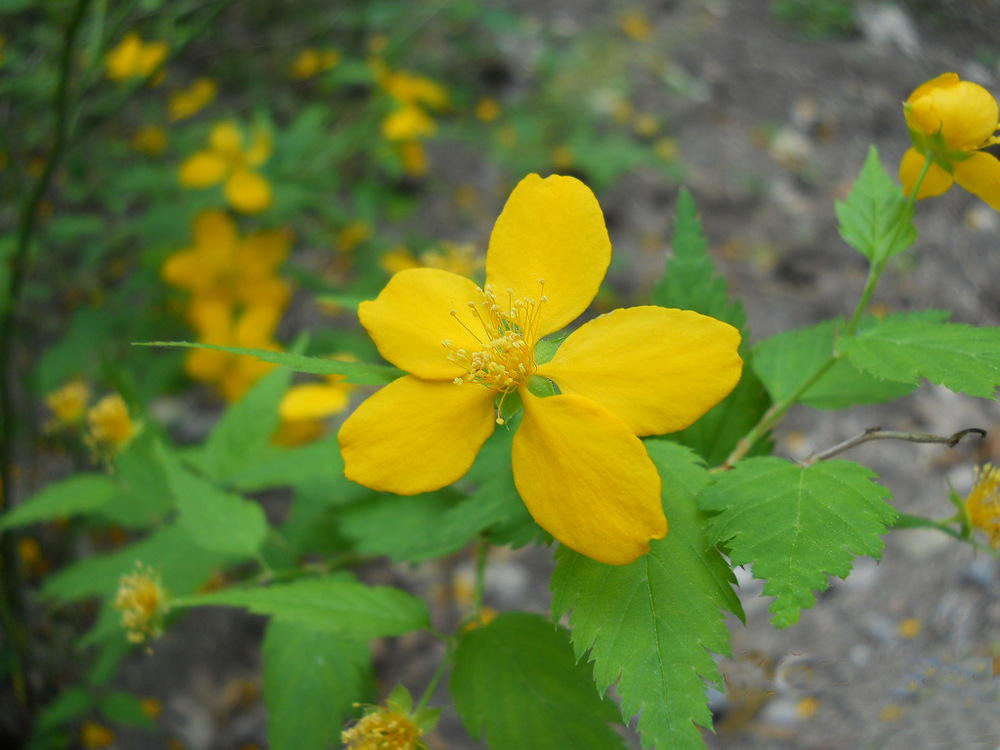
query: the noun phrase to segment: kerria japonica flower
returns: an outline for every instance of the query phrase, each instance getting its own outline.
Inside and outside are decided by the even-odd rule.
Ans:
[[[516,488],[537,523],[563,544],[602,563],[627,564],[649,550],[648,541],[666,535],[660,478],[639,437],[674,432],[690,425],[730,392],[742,374],[737,329],[695,312],[649,306],[618,310],[585,323],[568,336],[548,361],[537,343],[582,315],[596,294],[610,262],[611,246],[600,205],[587,187],[572,177],[529,175],[515,188],[495,226],[489,242],[484,287],[449,271],[431,268],[408,269],[395,274],[376,299],[359,305],[359,317],[384,358],[408,372],[364,401],[342,426],[339,436],[347,478],[374,489],[407,495],[436,490],[464,476],[482,445],[519,399],[524,415],[513,438],[512,461]]]
[[[972,82],[961,81],[955,73],[946,73],[919,86],[904,104],[904,111],[913,146],[906,152],[900,166],[899,175],[906,196],[911,194],[927,160],[932,161],[916,197],[922,199],[942,194],[955,183],[980,198],[993,208],[1000,211],[1000,159],[983,149],[999,144],[1000,113],[997,102],[986,89]]]

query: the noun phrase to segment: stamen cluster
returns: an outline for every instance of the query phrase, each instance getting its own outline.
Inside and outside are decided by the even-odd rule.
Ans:
[[[420,740],[423,731],[412,722],[410,718],[397,710],[390,703],[390,707],[377,707],[352,726],[342,732],[341,739],[346,750],[415,750],[426,747]]]
[[[165,593],[161,584],[159,575],[150,567],[137,563],[135,571],[122,577],[120,581],[114,604],[115,608],[121,612],[123,628],[127,631],[128,640],[133,643],[140,643],[163,634],[163,618],[168,610]]]
[[[442,342],[449,351],[448,360],[457,363],[466,370],[466,375],[455,378],[455,384],[476,383],[504,395],[527,383],[536,370],[534,355],[535,334],[542,304],[547,300],[543,293],[538,300],[528,297],[516,299],[512,289],[507,289],[506,299],[502,302],[488,283],[484,288],[476,288],[482,298],[478,303],[469,301],[468,305],[482,330],[474,330],[459,321],[480,344],[480,348],[471,352],[454,345],[450,339]],[[544,280],[539,278],[539,285],[544,291]],[[452,310],[450,314],[458,320],[457,311]],[[498,417],[497,424],[503,424],[502,418]]]

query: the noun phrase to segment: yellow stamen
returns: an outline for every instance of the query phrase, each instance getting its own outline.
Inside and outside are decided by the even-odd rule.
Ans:
[[[486,387],[500,394],[497,410],[497,424],[502,425],[506,422],[500,415],[506,395],[528,382],[536,370],[534,355],[537,327],[545,297],[542,293],[538,300],[528,297],[517,299],[513,289],[506,289],[507,298],[503,307],[498,301],[498,297],[489,284],[483,289],[476,288],[482,298],[477,302],[468,302],[469,308],[483,330],[479,333],[459,319],[456,311],[452,310],[451,315],[480,344],[480,348],[471,353],[454,345],[449,338],[441,343],[449,350],[448,359],[464,368],[467,374],[455,379],[455,384],[474,383]],[[539,279],[540,290],[544,291],[544,279]]]

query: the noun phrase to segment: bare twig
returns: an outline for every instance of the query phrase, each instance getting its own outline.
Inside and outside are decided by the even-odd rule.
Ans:
[[[859,435],[849,439],[821,452],[812,454],[800,463],[804,466],[808,466],[819,461],[826,460],[860,444],[873,440],[888,439],[917,443],[943,444],[950,448],[954,447],[967,437],[974,435],[982,439],[986,437],[986,431],[979,428],[967,428],[948,436],[942,436],[926,433],[914,433],[884,429],[880,427],[873,427],[867,429]]]

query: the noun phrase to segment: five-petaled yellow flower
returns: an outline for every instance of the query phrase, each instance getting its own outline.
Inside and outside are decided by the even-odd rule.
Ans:
[[[1000,549],[1000,467],[989,464],[985,464],[977,470],[976,481],[965,502],[969,523],[973,529],[980,529],[988,536],[991,546],[995,549]]]
[[[239,212],[248,214],[257,213],[270,207],[273,201],[273,191],[269,181],[253,169],[270,159],[272,147],[270,136],[262,130],[256,130],[249,144],[245,144],[244,134],[234,122],[226,121],[215,125],[209,134],[209,148],[195,153],[181,165],[179,178],[182,186],[189,188],[207,188],[222,182],[225,196],[229,204]]]
[[[598,200],[585,185],[572,177],[528,175],[513,191],[491,234],[486,263],[486,283],[482,288],[462,276],[431,267],[399,271],[375,300],[360,304],[359,317],[384,358],[408,372],[363,402],[344,424],[338,435],[348,478],[378,490],[412,495],[446,486],[464,476],[497,422],[502,425],[506,399],[523,403],[523,418],[513,438],[512,458],[515,486],[535,521],[563,544],[602,563],[629,564],[649,549],[648,540],[663,537],[668,530],[661,503],[661,480],[639,437],[674,432],[690,425],[730,392],[742,374],[737,329],[694,312],[650,306],[618,310],[587,322],[568,336],[548,362],[535,347],[543,337],[565,327],[587,309],[607,272],[612,248]]]
[[[169,49],[165,41],[157,40],[146,44],[136,32],[128,32],[119,44],[108,52],[105,58],[106,74],[109,79],[119,81],[149,76],[161,66],[169,53]]]
[[[927,159],[932,162],[917,194],[918,200],[942,194],[955,182],[1000,212],[1000,160],[983,149],[1000,143],[997,101],[987,90],[975,83],[960,80],[956,73],[946,73],[918,87],[903,106],[913,146],[906,152],[900,165],[899,176],[906,194],[911,194]]]

